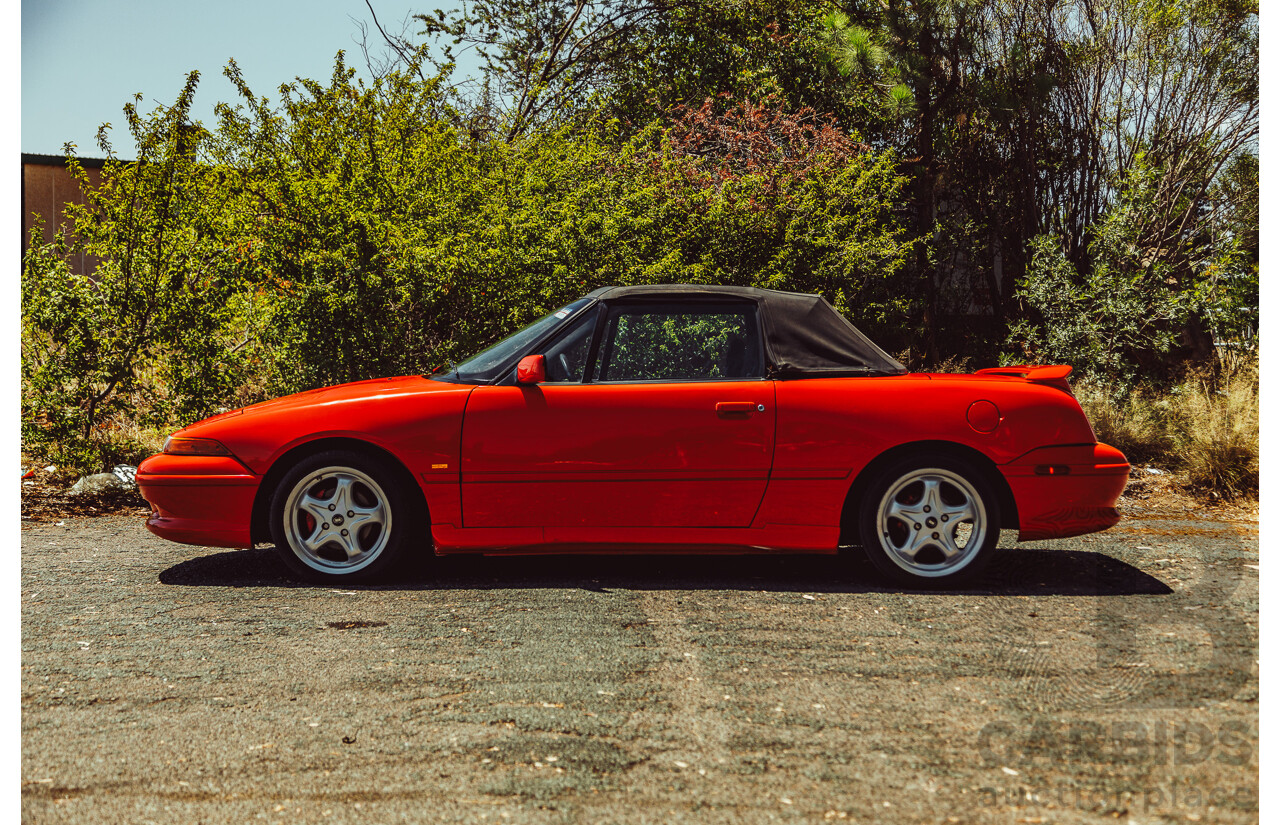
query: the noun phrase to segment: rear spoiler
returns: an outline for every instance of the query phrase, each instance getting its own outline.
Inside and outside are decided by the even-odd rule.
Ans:
[[[1030,381],[1047,382],[1059,379],[1064,379],[1071,374],[1073,368],[1069,365],[1036,366],[1032,365],[1016,365],[1009,366],[978,369],[975,374],[984,375],[1002,375],[1012,377],[1020,377]]]
[[[1045,384],[1057,387],[1071,393],[1070,388],[1066,379],[1072,372],[1073,368],[1069,365],[1015,365],[1009,366],[979,369],[975,374],[982,375],[1005,376],[1022,378],[1030,382]]]

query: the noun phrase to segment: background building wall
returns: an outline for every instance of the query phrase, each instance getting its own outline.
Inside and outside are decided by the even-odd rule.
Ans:
[[[37,221],[37,215],[44,219],[42,238],[44,242],[53,241],[55,231],[66,231],[64,225],[68,222],[64,212],[67,203],[84,203],[84,198],[76,181],[67,169],[65,156],[22,154],[22,190],[23,218],[21,248],[24,256],[30,244],[30,231]],[[79,252],[71,262],[73,271],[82,274],[89,274],[97,267],[98,258]],[[103,159],[81,158],[80,162],[88,174],[90,182],[96,187],[100,184]]]

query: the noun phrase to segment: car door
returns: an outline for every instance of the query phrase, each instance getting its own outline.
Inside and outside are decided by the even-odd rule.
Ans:
[[[765,490],[772,458],[775,421],[773,382],[763,378],[763,359],[757,310],[753,302],[687,302],[668,301],[603,306],[545,347],[548,380],[536,385],[483,386],[475,390],[468,401],[462,433],[462,501],[464,527],[744,527],[750,525]]]

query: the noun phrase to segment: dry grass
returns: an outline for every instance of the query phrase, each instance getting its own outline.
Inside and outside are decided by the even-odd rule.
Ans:
[[[1154,464],[1169,468],[1174,443],[1170,428],[1170,407],[1167,397],[1144,388],[1135,389],[1127,393],[1118,392],[1111,385],[1087,380],[1077,383],[1072,389],[1093,426],[1097,439],[1120,449],[1132,464]]]
[[[1251,369],[1226,371],[1215,380],[1197,378],[1183,384],[1175,407],[1179,414],[1175,417],[1174,439],[1176,454],[1191,486],[1229,499],[1257,493],[1259,473],[1259,434],[1260,424],[1257,369],[1255,364]]]
[[[1073,389],[1094,426],[1098,439],[1122,450],[1134,465],[1152,465],[1177,472],[1184,487],[1207,498],[1233,499],[1257,495],[1259,464],[1259,430],[1258,369],[1256,359],[1224,361],[1217,374],[1193,375],[1167,393],[1144,387],[1123,391],[1112,385],[1088,380],[1079,382]]]

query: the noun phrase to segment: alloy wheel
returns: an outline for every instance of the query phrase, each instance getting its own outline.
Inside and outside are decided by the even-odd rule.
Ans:
[[[901,569],[915,576],[932,578],[952,575],[971,563],[981,550],[992,527],[983,498],[973,484],[962,475],[944,468],[929,467],[910,470],[887,486],[877,506],[875,527],[882,547],[889,559]]]
[[[285,535],[295,556],[310,568],[321,572],[342,574],[353,573],[373,563],[384,550],[392,534],[392,514],[386,493],[370,475],[352,467],[332,466],[319,469],[297,482],[285,502],[282,514]]]

